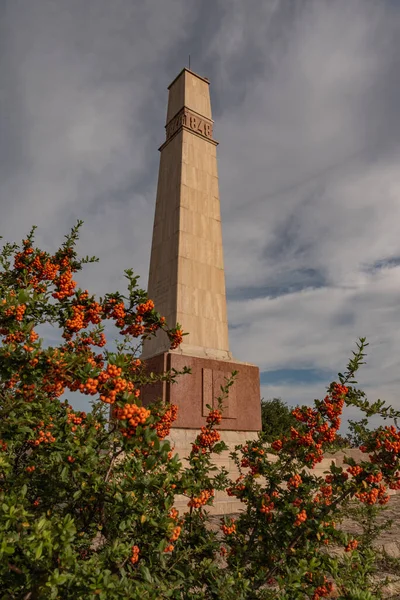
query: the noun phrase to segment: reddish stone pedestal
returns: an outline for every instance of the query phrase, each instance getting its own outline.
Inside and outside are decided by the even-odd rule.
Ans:
[[[149,372],[161,373],[172,369],[181,370],[186,366],[191,369],[191,374],[179,376],[176,384],[170,384],[163,382],[142,388],[141,393],[143,403],[148,404],[158,399],[178,405],[178,417],[174,424],[174,428],[197,429],[206,424],[206,417],[209,411],[206,405],[217,406],[217,399],[221,392],[221,386],[226,384],[225,378],[229,378],[233,371],[238,371],[235,382],[230,389],[228,398],[224,402],[223,419],[218,429],[236,431],[260,431],[261,425],[260,384],[258,367],[244,363],[211,359],[165,352],[144,361]]]
[[[240,475],[229,453],[239,444],[244,444],[249,440],[257,440],[257,433],[261,428],[261,411],[259,369],[255,366],[243,363],[191,356],[170,352],[166,352],[144,360],[148,372],[160,373],[173,369],[180,371],[186,366],[191,369],[191,374],[178,376],[175,384],[160,383],[142,388],[141,395],[144,405],[160,399],[178,405],[178,416],[168,437],[172,446],[184,464],[191,451],[192,445],[201,427],[206,424],[206,417],[209,411],[207,405],[217,407],[217,399],[221,394],[221,386],[226,384],[225,378],[229,378],[233,371],[238,371],[234,384],[230,388],[228,397],[224,402],[223,418],[218,428],[221,432],[221,438],[229,448],[220,455],[213,455],[213,463],[219,468],[224,467],[233,481]],[[235,513],[243,510],[244,505],[238,500],[221,491],[215,494],[213,505],[205,507],[210,513],[219,515]],[[178,497],[174,506],[184,513],[187,509],[187,498]]]

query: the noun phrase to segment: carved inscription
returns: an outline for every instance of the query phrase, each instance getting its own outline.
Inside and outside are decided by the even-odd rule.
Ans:
[[[226,386],[226,381],[231,375],[231,373],[222,371],[214,370],[207,368],[202,368],[202,415],[207,417],[209,410],[206,405],[216,408],[218,404],[217,399],[221,394],[221,386]],[[224,400],[223,419],[237,419],[237,399],[235,386],[231,386],[228,398]]]
[[[212,139],[213,132],[212,123],[209,121],[193,113],[188,108],[184,108],[169,122],[166,128],[166,138],[167,140],[179,130],[183,126],[184,126],[201,135],[208,139]]]

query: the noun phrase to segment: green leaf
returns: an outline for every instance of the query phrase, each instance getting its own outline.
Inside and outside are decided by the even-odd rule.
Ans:
[[[145,465],[146,463],[146,468],[149,470],[153,468],[155,466],[156,462],[156,457],[150,455],[147,459]]]
[[[37,560],[41,557],[43,548],[43,543],[41,542],[37,548],[35,552],[35,559]]]
[[[46,519],[45,517],[41,517],[38,522],[37,525],[37,527],[38,531],[42,530],[44,527],[46,523]]]
[[[147,566],[142,565],[141,570],[142,573],[145,580],[146,581],[149,583],[153,583],[153,579]]]

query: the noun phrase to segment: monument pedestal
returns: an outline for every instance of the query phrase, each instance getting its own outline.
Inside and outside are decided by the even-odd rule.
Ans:
[[[218,406],[217,398],[221,395],[221,388],[234,371],[238,371],[235,382],[229,389],[229,397],[223,401],[222,422],[217,428],[229,449],[213,457],[213,462],[218,468],[225,467],[234,481],[239,475],[235,465],[229,454],[238,445],[257,438],[257,434],[261,427],[259,367],[244,363],[211,359],[180,354],[171,351],[163,353],[145,360],[146,367],[149,372],[160,373],[173,369],[180,371],[186,366],[191,368],[191,374],[178,376],[176,384],[162,382],[141,388],[141,398],[145,405],[160,399],[178,406],[178,416],[168,438],[183,463],[190,452],[194,441],[202,426],[206,424],[206,418],[209,412],[208,405],[214,408]],[[216,492],[213,506],[206,508],[213,514],[227,514],[243,510],[243,504],[235,498],[229,496],[224,492]],[[177,498],[176,507],[182,511],[187,510],[187,498]]]
[[[239,473],[234,462],[229,456],[230,452],[234,450],[235,446],[240,444],[244,444],[248,441],[257,439],[257,432],[253,431],[243,431],[221,430],[221,440],[227,444],[228,450],[224,451],[218,455],[213,455],[213,464],[219,468],[225,467],[228,472],[229,477],[234,481],[239,477]],[[185,466],[185,459],[189,454],[198,431],[199,430],[174,428],[171,432],[167,439],[171,441],[171,445],[176,451]],[[211,514],[220,515],[229,514],[241,512],[246,506],[236,498],[229,496],[226,492],[220,491],[216,491],[214,498],[213,505],[204,507]],[[181,496],[176,499],[175,506],[182,514],[188,510],[188,498]]]
[[[170,384],[163,382],[142,387],[141,397],[144,404],[148,404],[159,399],[178,406],[178,417],[174,424],[174,428],[199,430],[205,424],[209,410],[206,405],[217,408],[217,399],[221,394],[221,386],[226,385],[226,379],[230,377],[233,371],[238,371],[235,382],[230,389],[228,398],[224,402],[222,421],[217,429],[232,431],[251,431],[256,432],[261,429],[260,390],[259,370],[256,366],[240,362],[217,360],[180,354],[171,351],[160,354],[144,360],[148,372],[160,373],[173,369],[181,371],[185,366],[191,368],[191,374],[178,376],[176,384]]]

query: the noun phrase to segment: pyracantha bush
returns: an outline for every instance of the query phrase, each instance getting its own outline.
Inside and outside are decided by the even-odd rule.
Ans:
[[[276,598],[289,600],[332,597],[364,600],[381,597],[379,587],[373,585],[373,552],[340,529],[340,520],[347,502],[383,505],[389,500],[388,489],[400,489],[398,413],[381,402],[370,404],[362,392],[350,386],[364,355],[365,339],[361,341],[346,373],[329,386],[327,396],[313,406],[294,409],[295,424],[289,434],[267,443],[261,439],[236,447],[232,455],[239,477],[231,482],[226,471],[213,466],[213,455],[227,450],[217,430],[223,416],[223,404],[236,375],[228,380],[193,444],[184,466],[167,439],[177,414],[177,406],[158,403],[142,406],[140,388],[160,380],[173,381],[180,376],[190,376],[188,369],[156,375],[149,373],[138,357],[142,340],[163,330],[175,349],[184,335],[179,325],[170,328],[128,270],[128,294],[110,293],[99,299],[78,287],[72,277],[93,259],[76,256],[79,222],[53,256],[34,246],[33,230],[21,246],[6,243],[1,254],[0,287],[0,599],[115,599],[136,598],[217,599]],[[349,457],[344,468],[333,465],[322,478],[313,471],[337,436],[342,410],[344,406],[357,406],[367,417],[352,425],[366,458],[358,463]],[[238,499],[242,512],[221,518],[217,528],[206,513],[219,489]],[[64,395],[77,391],[92,398],[92,410],[86,413],[72,409]],[[53,346],[39,337],[42,325],[52,325],[61,339]],[[377,413],[395,423],[369,431],[367,418]],[[113,345],[108,342],[103,331],[113,325],[121,340]],[[174,504],[184,497],[186,509],[179,513]],[[342,556],[329,552],[332,546],[343,548]]]

